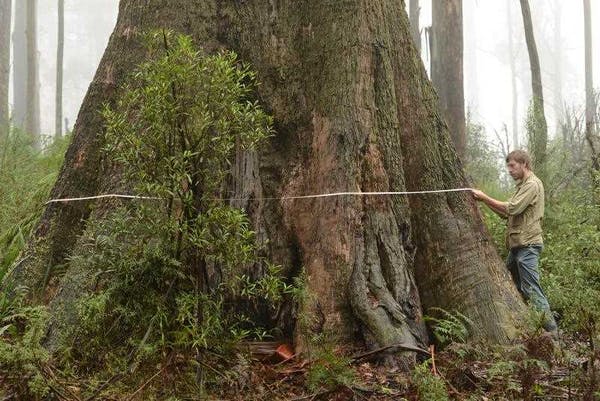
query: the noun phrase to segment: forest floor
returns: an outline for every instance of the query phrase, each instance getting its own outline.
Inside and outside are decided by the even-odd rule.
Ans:
[[[600,399],[597,390],[598,353],[588,343],[571,338],[554,339],[544,332],[526,337],[512,345],[496,346],[481,344],[450,343],[440,353],[429,347],[429,355],[410,367],[400,364],[389,364],[398,354],[352,350],[353,357],[343,357],[349,350],[329,351],[311,359],[302,359],[290,353],[292,348],[283,344],[284,352],[277,352],[278,343],[253,343],[253,347],[261,348],[260,353],[244,351],[231,355],[229,359],[209,353],[201,365],[206,379],[203,392],[194,383],[195,370],[190,368],[190,360],[182,355],[170,355],[163,364],[141,367],[135,374],[116,377],[111,381],[83,380],[52,371],[51,363],[43,368],[45,379],[51,391],[37,400],[85,401],[100,400],[122,401],[183,400],[200,400],[261,401],[265,400],[312,401],[362,401],[366,400],[425,401],[468,400],[490,401],[519,400],[574,400],[591,401]],[[23,400],[17,395],[21,392],[14,387],[6,393],[0,392],[4,400]],[[0,372],[0,390],[10,376],[12,372]]]
[[[426,359],[410,370],[390,366],[379,361],[349,358],[344,360],[346,370],[340,368],[338,360],[298,360],[294,358],[278,363],[255,360],[246,365],[246,373],[237,376],[238,381],[221,387],[222,391],[213,399],[234,400],[403,400],[411,401],[472,400],[595,400],[600,396],[590,389],[598,387],[592,378],[596,375],[597,364],[590,364],[591,353],[589,344],[572,338],[556,340],[543,333],[523,339],[509,346],[488,346],[480,344],[451,344],[439,353],[433,351],[433,358]]]

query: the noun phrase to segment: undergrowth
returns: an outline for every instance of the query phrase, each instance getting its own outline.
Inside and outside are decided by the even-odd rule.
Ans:
[[[585,399],[595,399],[599,386],[598,371],[598,341],[600,337],[600,328],[597,323],[600,318],[600,262],[600,206],[597,201],[590,172],[590,156],[583,130],[576,113],[568,112],[562,128],[561,137],[548,142],[548,156],[543,170],[545,175],[546,209],[543,222],[544,236],[544,247],[540,260],[541,283],[559,326],[560,337],[554,347],[561,345],[560,363],[568,366],[569,374],[559,383]],[[504,244],[505,222],[486,208],[482,207],[487,225],[500,255],[506,258],[507,251]],[[512,191],[500,183],[491,183],[485,169],[470,169],[474,182],[498,199],[507,199]],[[524,341],[528,343],[542,334],[540,315],[531,310],[530,317],[526,322],[523,333]],[[481,147],[481,142],[471,142],[473,154],[489,152]],[[498,366],[513,365],[505,356],[498,359]],[[477,167],[482,156],[474,159]],[[497,153],[496,160],[502,160],[502,155]],[[532,395],[536,390],[535,386],[530,388]],[[524,372],[522,365],[519,372]]]
[[[70,135],[58,139],[42,151],[35,150],[30,136],[17,129],[12,129],[8,137],[0,137],[0,206],[0,262],[0,283],[8,269],[18,257],[43,210],[44,204],[56,179],[58,172],[63,160],[65,150],[70,140]]]
[[[283,280],[282,268],[267,261],[244,211],[223,201],[235,152],[254,152],[272,133],[272,120],[252,98],[256,87],[255,74],[230,51],[208,56],[195,48],[190,37],[163,31],[146,34],[147,58],[128,79],[116,104],[101,110],[106,123],[103,172],[120,172],[134,194],[150,198],[96,207],[63,270],[89,272],[93,278],[80,289],[75,321],[67,332],[62,332],[53,373],[65,382],[77,380],[83,397],[95,398],[118,391],[122,384],[140,380],[157,365],[160,371],[178,371],[178,386],[169,395],[202,395],[208,387],[220,383],[231,365],[223,362],[229,360],[240,340],[248,338],[262,339],[272,334],[252,316],[272,314],[284,297],[296,297],[298,290]],[[19,141],[13,143],[21,153],[4,148],[1,202],[5,207],[0,215],[2,231],[2,266],[7,267],[15,260],[41,210],[61,161],[52,150],[37,156]],[[42,351],[42,337],[47,334],[45,307],[31,307],[12,296],[4,314],[0,361],[2,367],[20,369],[10,390],[23,397],[33,387],[38,397],[61,395],[61,391],[40,385],[40,378],[48,379],[48,354]],[[28,194],[22,181],[39,183]],[[30,196],[23,207],[21,195]]]
[[[186,361],[190,379],[187,385],[202,393],[207,386],[219,381],[220,377],[207,362],[215,355],[227,356],[243,338],[262,338],[270,333],[251,318],[257,307],[267,305],[275,309],[284,295],[293,291],[282,279],[281,268],[263,258],[245,213],[222,200],[233,157],[238,150],[253,151],[271,135],[271,120],[251,98],[255,85],[255,73],[239,62],[233,52],[207,56],[195,49],[189,37],[163,31],[149,34],[147,40],[149,57],[131,77],[115,107],[106,106],[102,112],[107,125],[105,152],[106,168],[122,170],[127,181],[133,184],[134,193],[152,199],[130,202],[93,218],[68,262],[80,270],[97,272],[97,288],[79,303],[80,325],[75,325],[63,352],[65,363],[73,365],[77,372],[99,371],[104,381],[135,373],[139,366],[165,363],[180,354]]]

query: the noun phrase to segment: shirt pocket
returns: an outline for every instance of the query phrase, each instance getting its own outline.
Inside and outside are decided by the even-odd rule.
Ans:
[[[509,225],[514,228],[509,229],[509,231],[513,231],[514,230],[518,227],[522,226],[524,222],[525,218],[524,218],[525,213],[520,213],[522,214],[512,216],[512,219]]]
[[[521,229],[512,228],[508,230],[508,238],[510,245],[521,242],[520,241],[522,231]]]

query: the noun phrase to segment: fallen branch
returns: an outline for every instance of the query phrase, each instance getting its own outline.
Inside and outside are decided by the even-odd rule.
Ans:
[[[305,396],[294,398],[290,399],[290,401],[294,401],[309,400],[307,399],[311,400],[315,399],[317,397],[331,393],[336,390],[326,390],[319,392],[315,393]]]
[[[354,362],[391,349],[398,349],[420,353],[427,356],[431,356],[430,352],[424,349],[413,346],[408,344],[401,343],[397,343],[386,346],[370,351],[354,356],[351,358]]]
[[[431,357],[432,368],[431,368],[433,376],[437,376],[438,374],[436,367],[435,358],[435,347],[432,343],[429,347],[429,350]]]
[[[81,399],[72,391],[67,387],[61,384],[51,368],[47,365],[43,370],[47,375],[64,389],[71,397],[77,401],[81,401]],[[70,400],[63,394],[44,377],[47,384],[53,391],[57,393],[58,396],[66,400]]]
[[[132,401],[137,394],[141,391],[153,380],[159,375],[163,372],[166,367],[167,366],[165,366],[152,376],[145,382],[134,392],[125,400],[128,401]]]
[[[354,392],[354,390],[356,390],[364,393],[375,394],[390,396],[398,396],[402,395],[402,393],[397,391],[382,391],[381,389],[375,388],[365,387],[357,385],[354,385],[350,386],[346,386]]]
[[[85,401],[91,401],[97,398],[98,395],[105,389],[112,384],[119,381],[121,379],[125,376],[125,374],[121,372],[114,375],[108,380],[97,388],[90,396],[85,399]]]

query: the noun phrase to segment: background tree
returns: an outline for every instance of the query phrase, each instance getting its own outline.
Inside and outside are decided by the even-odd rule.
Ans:
[[[513,149],[519,149],[519,135],[518,112],[518,98],[517,75],[516,60],[517,56],[514,41],[514,36],[513,21],[511,9],[511,3],[507,1],[506,5],[508,32],[508,59],[510,68],[511,80],[512,110],[511,114],[512,120],[512,131]]]
[[[15,23],[13,45],[14,72],[13,83],[14,108],[13,119],[15,126],[21,128],[31,135],[35,147],[40,147],[39,128],[39,102],[36,33],[36,0],[15,1]]]
[[[63,63],[64,41],[64,0],[58,0],[58,23],[57,46],[56,71],[56,84],[55,107],[55,136],[59,138],[62,134],[62,121],[63,117],[62,112],[63,77]]]
[[[532,101],[530,111],[528,127],[529,143],[529,148],[537,175],[538,175],[544,180],[545,176],[546,148],[547,144],[547,126],[544,109],[544,102],[542,81],[540,63],[534,34],[530,8],[528,0],[520,0],[526,40],[530,63],[532,88]]]
[[[10,41],[11,19],[11,6],[12,0],[0,0],[0,140],[8,133],[9,121],[9,89],[10,67]]]
[[[27,42],[26,35],[27,13],[27,1],[17,1],[14,5],[14,23],[12,47],[13,65],[13,104],[12,119],[14,126],[23,129],[25,123],[25,119],[27,104],[26,98],[27,82]]]
[[[586,92],[585,135],[591,151],[592,169],[594,175],[593,180],[596,188],[600,187],[600,140],[595,132],[595,116],[596,112],[595,97],[593,85],[592,43],[591,5],[589,0],[583,0],[584,12],[585,52],[585,88]]]
[[[449,130],[459,157],[464,156],[466,144],[465,126],[464,95],[463,70],[463,33],[462,0],[450,0],[446,1],[432,1],[432,32],[431,43],[432,47],[431,58],[431,79],[438,93],[440,106],[448,124]]]
[[[556,0],[553,3],[552,12],[554,16],[553,29],[552,58],[554,62],[553,81],[554,94],[555,118],[556,129],[558,133],[564,121],[565,117],[563,89],[564,73],[564,40],[562,32],[562,26],[563,2]]]
[[[420,11],[419,0],[410,0],[409,9],[409,15],[411,30],[411,35],[413,39],[416,49],[420,55],[421,49],[421,42],[420,19]]]
[[[301,349],[310,348],[311,339],[327,337],[352,343],[360,336],[369,346],[402,344],[422,347],[426,341],[421,308],[439,307],[462,312],[478,324],[472,328],[475,337],[503,341],[514,334],[515,320],[522,316],[523,305],[483,225],[479,211],[469,193],[432,194],[409,197],[344,197],[288,200],[268,200],[276,197],[343,191],[394,191],[464,187],[468,185],[444,122],[434,101],[435,95],[410,36],[409,20],[404,9],[391,0],[335,3],[285,1],[276,5],[251,2],[225,1],[203,4],[179,0],[122,0],[118,22],[81,109],[65,162],[51,196],[57,198],[125,191],[130,186],[118,179],[118,171],[98,168],[105,123],[98,111],[103,104],[113,104],[129,74],[144,60],[145,52],[137,33],[165,27],[191,35],[208,53],[224,47],[235,51],[257,71],[260,103],[273,115],[276,133],[269,145],[256,153],[239,151],[227,191],[233,205],[247,209],[259,239],[268,242],[269,259],[284,267],[287,277],[305,276],[308,296],[300,306],[298,322],[287,307],[272,321],[288,335],[295,333]],[[93,288],[88,276],[67,261],[78,245],[77,239],[91,217],[100,218],[113,203],[84,202],[48,204],[22,262],[16,265],[5,284],[30,287],[32,297],[50,303],[53,324],[75,313],[78,297]],[[51,330],[48,341],[52,342],[56,332]]]
[[[40,127],[39,96],[37,40],[37,0],[27,0],[26,32],[27,48],[27,76],[26,99],[27,99],[25,120],[23,129],[32,136],[36,148],[41,148]]]
[[[481,18],[477,0],[470,0],[467,2],[463,2],[463,23],[464,63],[465,107],[467,116],[470,112],[479,113],[481,109],[480,94],[481,87],[480,78],[480,67],[479,62],[480,42],[479,35],[473,33],[480,31],[480,22]],[[466,134],[468,143],[468,135],[469,129],[467,120]]]

